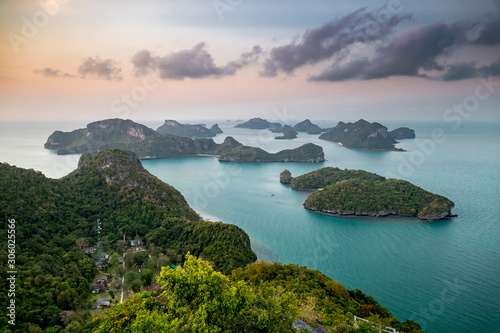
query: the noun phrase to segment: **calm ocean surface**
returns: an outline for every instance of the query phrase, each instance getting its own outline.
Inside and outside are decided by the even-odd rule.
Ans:
[[[193,157],[143,161],[144,168],[181,191],[191,206],[205,218],[238,225],[250,235],[253,249],[261,260],[300,264],[321,271],[351,289],[358,288],[371,295],[401,320],[412,319],[417,321],[429,332],[500,332],[500,123],[465,123],[455,130],[441,123],[417,122],[383,123],[391,129],[401,126],[415,128],[418,139],[404,140],[398,145],[408,152],[371,152],[346,149],[337,144],[319,140],[317,135],[300,134],[296,140],[274,140],[271,132],[232,128],[233,123],[218,122],[224,133],[214,139],[220,143],[228,135],[247,145],[257,146],[273,152],[311,142],[322,145],[327,162],[323,164],[277,163],[221,163],[210,157]],[[287,168],[296,176],[324,166],[362,169],[389,177],[405,179],[429,191],[443,195],[455,202],[454,212],[460,216],[449,220],[428,223],[414,219],[398,218],[352,218],[342,219],[314,214],[301,207],[308,193],[293,191],[279,183],[279,173]],[[0,162],[42,171],[48,177],[56,178],[66,175],[77,166],[78,155],[59,156],[42,145],[54,130],[69,130],[84,127],[87,122],[41,123],[12,123],[0,123]],[[437,143],[430,140],[434,129],[441,129],[445,137]],[[161,123],[143,122],[156,129]],[[322,127],[335,124],[317,122]]]

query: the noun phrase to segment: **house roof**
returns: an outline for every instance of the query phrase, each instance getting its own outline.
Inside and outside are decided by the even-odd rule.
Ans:
[[[108,279],[108,276],[106,275],[101,275],[99,279],[99,280],[103,280]]]
[[[96,305],[109,305],[110,303],[106,297],[102,297],[104,298],[100,298],[96,300]]]
[[[92,291],[100,289],[98,290],[104,290],[104,288],[103,284],[95,284],[97,285],[93,285],[91,288],[91,292]]]

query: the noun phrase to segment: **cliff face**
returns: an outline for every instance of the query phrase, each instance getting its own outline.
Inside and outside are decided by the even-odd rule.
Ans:
[[[399,151],[403,150],[395,147],[394,145],[398,142],[389,135],[386,127],[376,122],[370,123],[362,119],[354,123],[347,123],[339,122],[338,125],[328,132],[323,134],[318,138],[325,140],[339,143],[348,148],[352,148],[374,150],[388,150]]]

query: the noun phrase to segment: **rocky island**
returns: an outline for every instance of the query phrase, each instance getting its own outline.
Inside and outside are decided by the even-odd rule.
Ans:
[[[238,128],[259,129],[271,129],[278,128],[282,126],[280,123],[273,123],[261,118],[253,118],[249,120],[233,127]]]
[[[393,138],[397,140],[404,139],[411,139],[416,137],[415,132],[414,130],[407,127],[402,127],[398,128],[389,132],[389,135]]]
[[[220,128],[218,124],[214,124],[214,126],[213,124],[209,130],[213,133],[216,134],[223,134],[223,132]]]
[[[228,162],[297,162],[320,163],[325,161],[322,147],[311,143],[305,144],[297,148],[284,150],[274,153],[269,153],[259,148],[244,146],[239,143],[231,137],[228,137],[218,150],[216,152],[219,157],[219,161]]]
[[[339,122],[336,127],[323,134],[318,138],[329,141],[336,142],[347,148],[351,148],[373,150],[402,151],[404,150],[402,149],[394,147],[397,142],[396,139],[391,136],[386,127],[376,122],[370,123],[365,120],[361,119],[354,123],[349,123]],[[394,131],[397,135],[398,133],[409,135],[405,130],[399,129]]]
[[[314,124],[308,119],[305,120],[293,126],[293,129],[298,132],[305,132],[308,134],[320,134],[322,133],[322,129],[317,125]]]
[[[231,137],[226,138],[223,144],[217,144],[210,138],[194,139],[168,134],[162,135],[148,127],[129,120],[115,119],[108,119],[88,124],[86,128],[67,132],[56,131],[50,136],[45,144],[45,148],[57,150],[58,154],[90,153],[94,154],[105,149],[121,149],[130,151],[136,154],[139,159],[154,159],[172,157],[206,155],[217,156],[220,161],[259,162],[324,162],[323,148],[313,144],[307,144],[292,150],[286,150],[273,154],[268,153],[259,148],[244,146]]]
[[[291,189],[304,190],[318,190],[309,196],[304,203],[304,208],[317,212],[346,216],[372,216],[377,217],[390,216],[417,217],[423,220],[437,220],[456,216],[451,211],[454,206],[453,202],[442,196],[427,191],[406,181],[397,179],[387,179],[379,175],[361,170],[342,170],[338,168],[326,167],[295,178],[286,169],[280,176],[280,182],[290,184]]]
[[[181,124],[174,120],[165,120],[164,124],[157,129],[157,132],[161,134],[169,134],[183,137],[194,138],[192,139],[203,138],[214,137],[222,132],[216,123],[211,129],[209,129],[202,125]]]
[[[297,138],[297,133],[291,126],[287,125],[286,125],[281,128],[283,135],[284,136],[278,136],[274,138],[279,140],[282,139],[293,139]]]

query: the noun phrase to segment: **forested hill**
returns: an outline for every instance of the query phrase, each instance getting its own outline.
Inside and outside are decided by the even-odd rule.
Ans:
[[[444,197],[427,191],[406,181],[397,179],[387,179],[379,175],[361,170],[353,170],[325,167],[303,175],[293,178],[288,170],[283,171],[280,176],[280,182],[290,184],[291,188],[296,190],[307,189],[320,189],[308,197],[304,203],[305,208],[314,211],[332,214],[344,215],[375,216],[379,217],[393,215],[412,217],[417,217],[424,220],[436,220],[457,216],[451,213],[454,206],[452,201]]]
[[[86,254],[76,244],[83,239],[91,246],[97,244],[97,219],[102,220],[102,232],[106,246],[115,252],[124,234],[128,240],[138,236],[149,244],[154,243],[158,249],[174,258],[182,258],[188,251],[211,262],[216,269],[227,274],[236,268],[245,266],[257,259],[250,247],[250,239],[244,231],[233,225],[203,221],[189,206],[180,192],[164,183],[144,169],[134,154],[119,150],[105,150],[92,157],[88,154],[82,155],[78,169],[66,177],[56,180],[47,178],[39,172],[17,168],[4,163],[0,164],[0,216],[3,221],[15,219],[17,284],[16,297],[16,327],[9,327],[14,332],[28,332],[30,325],[44,329],[58,325],[64,327],[62,311],[67,311],[87,309],[90,286],[95,275],[93,258]],[[7,298],[6,261],[2,260],[0,268],[2,280],[0,295],[0,304],[6,304]],[[0,253],[2,258],[7,258],[7,223],[2,223],[0,231]],[[0,313],[0,327],[7,327],[6,307],[2,306]]]

